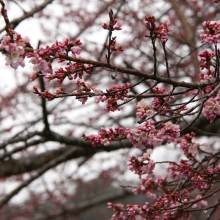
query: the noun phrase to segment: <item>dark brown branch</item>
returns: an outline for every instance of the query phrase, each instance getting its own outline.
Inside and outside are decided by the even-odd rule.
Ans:
[[[3,0],[0,0],[1,8],[1,13],[3,17],[5,22],[5,26],[3,30],[7,30],[6,31],[9,35],[11,37],[11,41],[13,39],[11,35],[9,29],[10,31],[11,26],[8,18],[7,11],[5,7],[5,4]]]
[[[192,42],[193,38],[193,31],[186,19],[186,18],[183,11],[181,11],[181,7],[180,6],[179,1],[174,0],[170,0],[171,3],[177,15],[181,22],[185,33],[186,33],[185,36],[187,38],[187,42]]]
[[[39,12],[44,9],[47,5],[53,2],[55,0],[46,0],[45,2],[38,6],[35,6],[31,11],[27,12],[24,13],[24,15],[18,18],[17,18],[10,22],[10,27],[13,29],[21,22],[26,19],[33,16],[35,14]],[[0,29],[0,33],[4,31],[6,29],[4,28],[5,29]],[[2,0],[1,2],[3,2]]]
[[[215,79],[213,81],[211,80],[195,83],[194,82],[190,83],[187,82],[174,80],[166,77],[154,76],[156,75],[146,73],[135,69],[128,69],[121,66],[114,65],[102,62],[91,60],[79,58],[73,58],[68,56],[60,55],[60,58],[63,58],[67,60],[72,61],[79,63],[90,64],[94,66],[95,67],[102,67],[110,69],[114,71],[120,72],[145,78],[145,79],[149,79],[154,80],[161,83],[166,83],[172,85],[176,87],[183,87],[192,89],[196,89],[204,87],[213,83],[214,83]]]
[[[36,136],[42,136],[42,132],[29,132],[27,135],[23,136],[19,136],[27,129],[22,130],[21,132],[19,132],[15,135],[6,141],[5,141],[1,144],[0,145],[0,149],[4,149],[7,145],[16,143],[20,142],[24,142],[31,138],[35,137]]]
[[[42,114],[44,125],[44,127],[45,125],[44,130],[47,134],[48,136],[50,133],[50,128],[48,120],[48,113],[46,105],[46,99],[41,96],[41,100],[42,106],[41,104],[42,110]],[[39,78],[41,90],[41,92],[45,91],[46,88],[45,87],[44,79],[41,75]]]
[[[4,161],[0,161],[0,177],[6,177],[14,175],[22,174],[26,172],[30,172],[38,169],[43,166],[47,163],[60,155],[62,155],[69,151],[70,148],[75,148],[74,152],[65,157],[65,161],[82,157],[90,157],[96,153],[104,151],[108,152],[124,148],[128,148],[132,147],[131,143],[127,141],[119,143],[118,142],[114,142],[107,147],[105,146],[93,148],[90,142],[83,140],[79,138],[71,138],[57,134],[58,133],[51,132],[50,139],[44,141],[52,141],[59,142],[68,146],[57,149],[55,150],[50,150],[46,152],[39,154],[31,155],[27,157],[23,157],[19,159],[11,159]]]
[[[70,149],[63,154],[59,156],[45,164],[44,165],[44,166],[37,170],[36,169],[36,173],[32,175],[29,179],[25,181],[19,186],[10,193],[1,201],[0,202],[0,208],[1,208],[10,201],[11,197],[12,198],[18,193],[25,187],[27,186],[36,179],[38,178],[48,170],[52,168],[58,164],[62,163],[62,162],[66,161],[66,158],[70,155],[74,153],[77,149],[73,148],[68,148]]]
[[[14,154],[22,151],[27,149],[32,146],[36,146],[37,145],[45,142],[45,138],[41,138],[41,139],[31,141],[27,143],[28,140],[23,141],[25,142],[24,145],[14,148],[12,149],[14,150],[8,151],[7,151],[2,155],[0,155],[0,160],[4,160],[5,158],[10,157]]]
[[[71,148],[75,149],[74,150],[72,154],[68,154],[68,158],[66,155],[65,160],[66,161],[71,159],[78,158],[84,156],[90,156],[90,155],[95,153],[97,151],[92,151],[92,147],[90,150],[86,147],[86,151],[81,148],[77,147],[73,147],[67,146],[69,147],[62,147],[58,149],[54,150],[51,150],[44,153],[39,154],[31,155],[27,157],[23,157],[19,159],[10,159],[5,161],[1,161],[0,164],[0,177],[7,177],[33,171],[38,169],[42,167],[46,164],[52,161],[56,158],[61,155],[65,155],[69,150]],[[64,161],[63,159],[60,163]],[[59,164],[59,163],[56,163],[56,165]]]

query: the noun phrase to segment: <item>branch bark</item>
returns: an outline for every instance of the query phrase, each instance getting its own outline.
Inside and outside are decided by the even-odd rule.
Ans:
[[[56,133],[52,132],[52,134],[49,139],[45,140],[45,142],[50,141],[58,142],[67,146],[58,148],[60,149],[50,150],[40,154],[31,155],[28,157],[23,157],[19,159],[9,159],[4,161],[0,161],[0,177],[8,177],[13,175],[17,175],[36,170],[42,167],[46,164],[52,161],[60,155],[65,155],[73,147],[74,151],[66,156],[65,159],[54,165],[73,159],[84,157],[90,157],[96,153],[105,151],[108,152],[124,148],[130,148],[132,147],[131,143],[127,141],[119,143],[117,142],[112,143],[110,146],[106,147],[107,146],[98,147],[96,148],[92,147],[91,143],[83,140],[79,138],[72,138],[60,135]]]
[[[42,10],[48,5],[54,1],[55,0],[46,0],[45,2],[38,6],[33,8],[31,11],[27,12],[26,12],[21,16],[20,17],[15,19],[10,22],[10,25],[12,29],[16,28],[16,26],[24,20],[31,17],[35,14],[41,11]],[[4,28],[2,29],[0,29],[0,33],[4,31],[6,29]]]

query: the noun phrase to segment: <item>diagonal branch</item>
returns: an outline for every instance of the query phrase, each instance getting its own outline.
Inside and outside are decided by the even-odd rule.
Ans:
[[[174,0],[170,0],[171,3],[174,9],[177,14],[177,15],[181,22],[185,33],[186,33],[185,35],[186,39],[189,44],[192,44],[193,38],[194,36],[193,31],[186,19],[186,18],[183,11],[181,11],[179,1]]]
[[[34,14],[39,12],[44,9],[47,5],[53,2],[55,0],[46,0],[45,2],[38,6],[36,6],[30,11],[29,12],[25,12],[24,15],[20,16],[22,17],[17,18],[10,22],[10,25],[12,28],[13,29],[21,22],[26,19],[33,16]],[[0,33],[4,31],[6,29],[4,28],[2,29],[0,29]]]
[[[44,165],[44,166],[37,170],[36,169],[36,173],[32,175],[29,179],[25,181],[19,186],[10,193],[3,199],[0,202],[0,208],[1,208],[10,201],[11,197],[12,198],[18,193],[25,187],[27,186],[36,179],[40,177],[42,175],[47,171],[52,168],[58,164],[62,163],[62,162],[66,161],[66,159],[69,155],[74,153],[77,150],[74,148],[69,148],[69,150],[63,154],[50,161]]]
[[[109,64],[108,63],[91,60],[87,59],[79,58],[74,58],[69,56],[61,55],[60,54],[59,58],[63,58],[67,60],[77,62],[77,63],[90,64],[94,66],[95,67],[102,67],[106,68],[119,72],[137,76],[142,77],[146,79],[149,79],[154,80],[161,83],[166,83],[172,85],[176,87],[183,87],[192,89],[196,89],[204,87],[211,84],[215,82],[216,81],[212,81],[212,79],[206,81],[200,82],[191,82],[193,83],[188,82],[180,81],[165,77],[158,76],[134,69],[129,69],[121,66]],[[28,51],[32,51],[32,49],[27,48]]]
[[[9,159],[4,161],[0,161],[0,177],[8,177],[13,175],[17,175],[36,170],[42,167],[60,155],[64,155],[68,152],[70,148],[74,148],[73,152],[68,154],[63,161],[56,163],[56,165],[62,162],[82,157],[90,157],[95,154],[99,152],[104,152],[102,151],[108,152],[120,149],[133,147],[129,141],[123,141],[120,143],[116,142],[112,142],[108,147],[104,146],[98,147],[96,148],[92,147],[91,143],[83,140],[79,138],[73,138],[60,135],[52,131],[50,138],[46,137],[42,137],[42,139],[32,142],[37,144],[45,142],[50,141],[58,142],[67,146],[58,148],[60,149],[50,150],[39,154],[31,155],[27,157],[22,157],[19,159]],[[24,144],[24,149],[26,146]]]
[[[65,160],[60,160],[55,163],[54,166],[68,160],[85,156],[90,156],[97,152],[91,148],[91,149],[86,148],[86,150],[79,147],[74,147],[66,146],[68,147],[63,147],[55,150],[51,150],[43,153],[27,156],[29,157],[22,157],[19,159],[10,159],[5,161],[1,161],[0,164],[0,177],[9,177],[13,175],[17,175],[36,170],[42,167],[46,164],[51,162],[56,158],[61,155],[66,155],[69,151],[70,149],[74,149],[74,151],[65,156]]]
[[[196,77],[194,78],[198,79],[198,78],[197,74],[200,72],[198,58],[198,54],[196,49],[194,52],[194,48],[196,48],[196,45],[194,37],[194,30],[187,21],[186,16],[185,16],[183,11],[181,11],[180,6],[180,5],[179,1],[174,0],[170,0],[171,3],[182,25],[185,33],[184,38],[186,39],[186,43],[191,47],[192,47],[191,51],[193,51],[192,56],[193,54],[193,58],[192,60],[194,67],[196,75]]]

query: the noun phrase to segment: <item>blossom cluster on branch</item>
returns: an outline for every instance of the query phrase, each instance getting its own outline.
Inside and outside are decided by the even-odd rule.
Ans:
[[[160,41],[165,43],[168,39],[168,32],[172,31],[171,30],[171,24],[170,20],[165,20],[161,25],[157,26],[155,24],[155,17],[153,16],[146,16],[145,19],[146,22],[145,25],[150,32],[150,37],[153,38],[158,38]]]
[[[203,42],[209,44],[215,44],[219,43],[220,31],[220,21],[206,21],[201,24],[209,30],[200,30],[199,32],[201,40],[201,42]]]
[[[25,47],[29,47],[30,46],[30,42],[28,37],[26,37],[22,38],[21,35],[14,31],[10,29],[9,31],[10,31],[9,35],[4,36],[2,40],[1,39],[0,50],[6,55],[5,57],[6,63],[4,63],[8,66],[10,66],[15,69],[17,69],[19,65],[20,66],[24,67],[25,65],[24,61],[26,54]]]

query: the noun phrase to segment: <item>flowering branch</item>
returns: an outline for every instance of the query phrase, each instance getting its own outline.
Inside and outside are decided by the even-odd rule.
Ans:
[[[140,177],[140,185],[133,189],[134,194],[141,193],[153,199],[152,203],[147,202],[142,205],[127,205],[127,209],[121,204],[108,203],[108,207],[115,210],[111,220],[128,219],[173,219],[190,218],[191,212],[216,207],[219,201],[214,206],[208,205],[207,199],[220,191],[220,188],[213,188],[215,183],[220,181],[218,175],[220,171],[218,151],[212,153],[205,145],[195,141],[196,134],[192,132],[183,135],[183,131],[192,126],[199,118],[203,114],[209,122],[214,122],[220,115],[219,53],[218,47],[220,36],[220,21],[203,21],[204,30],[200,30],[199,34],[202,43],[214,46],[214,51],[203,50],[198,54],[201,71],[198,82],[187,82],[173,74],[171,66],[172,60],[168,59],[169,53],[168,34],[171,30],[171,23],[168,19],[157,25],[155,16],[148,16],[144,18],[146,28],[148,32],[146,36],[152,46],[151,51],[152,69],[127,67],[114,64],[112,54],[117,51],[123,52],[123,47],[117,45],[116,39],[113,35],[113,31],[122,29],[113,15],[113,10],[109,11],[109,24],[105,23],[101,26],[108,31],[108,42],[104,45],[107,51],[106,62],[80,58],[83,48],[81,40],[72,41],[68,39],[57,41],[50,46],[33,49],[28,38],[20,35],[11,28],[4,2],[0,1],[2,8],[1,12],[6,24],[5,30],[8,34],[2,38],[0,45],[0,51],[5,55],[6,65],[16,69],[20,66],[25,67],[24,59],[28,59],[34,67],[34,72],[30,77],[30,82],[39,78],[41,90],[34,86],[34,93],[42,97],[43,120],[45,125],[43,138],[6,153],[1,157],[4,159],[34,144],[50,140],[70,145],[74,143],[52,132],[48,119],[45,98],[49,101],[59,98],[73,96],[84,105],[89,98],[96,97],[96,103],[104,103],[105,114],[116,111],[122,111],[126,104],[136,102],[131,115],[136,109],[136,125],[124,126],[117,126],[108,128],[102,127],[97,134],[83,135],[83,139],[90,142],[93,147],[108,151],[108,146],[113,146],[113,141],[127,141],[128,145],[141,150],[143,154],[139,156],[131,156],[128,163],[129,169]],[[151,157],[153,149],[159,146],[170,144],[181,150],[183,157],[179,161],[173,162],[165,161],[155,162]],[[33,176],[16,189],[1,202],[2,206],[24,187],[52,167],[68,158],[68,154],[64,153],[64,157],[60,157],[49,162],[37,170],[37,174]],[[100,85],[101,89],[97,87],[98,82],[90,80],[95,74],[97,70],[118,72],[122,80],[114,85]],[[157,164],[168,164],[166,176],[161,177],[154,174]],[[176,10],[187,33],[193,33],[182,14],[177,9],[176,1],[171,1]],[[45,78],[49,83],[54,80],[60,84],[55,93],[47,90],[44,83]],[[64,88],[65,83],[70,81],[73,88],[70,93]],[[162,44],[161,50],[163,54],[162,62],[158,56],[159,49]],[[164,67],[164,73],[159,66],[160,62]],[[92,148],[87,154],[93,155]],[[76,153],[75,149],[71,150],[70,154]],[[187,39],[193,40],[190,34]],[[3,144],[2,149],[7,148]]]

